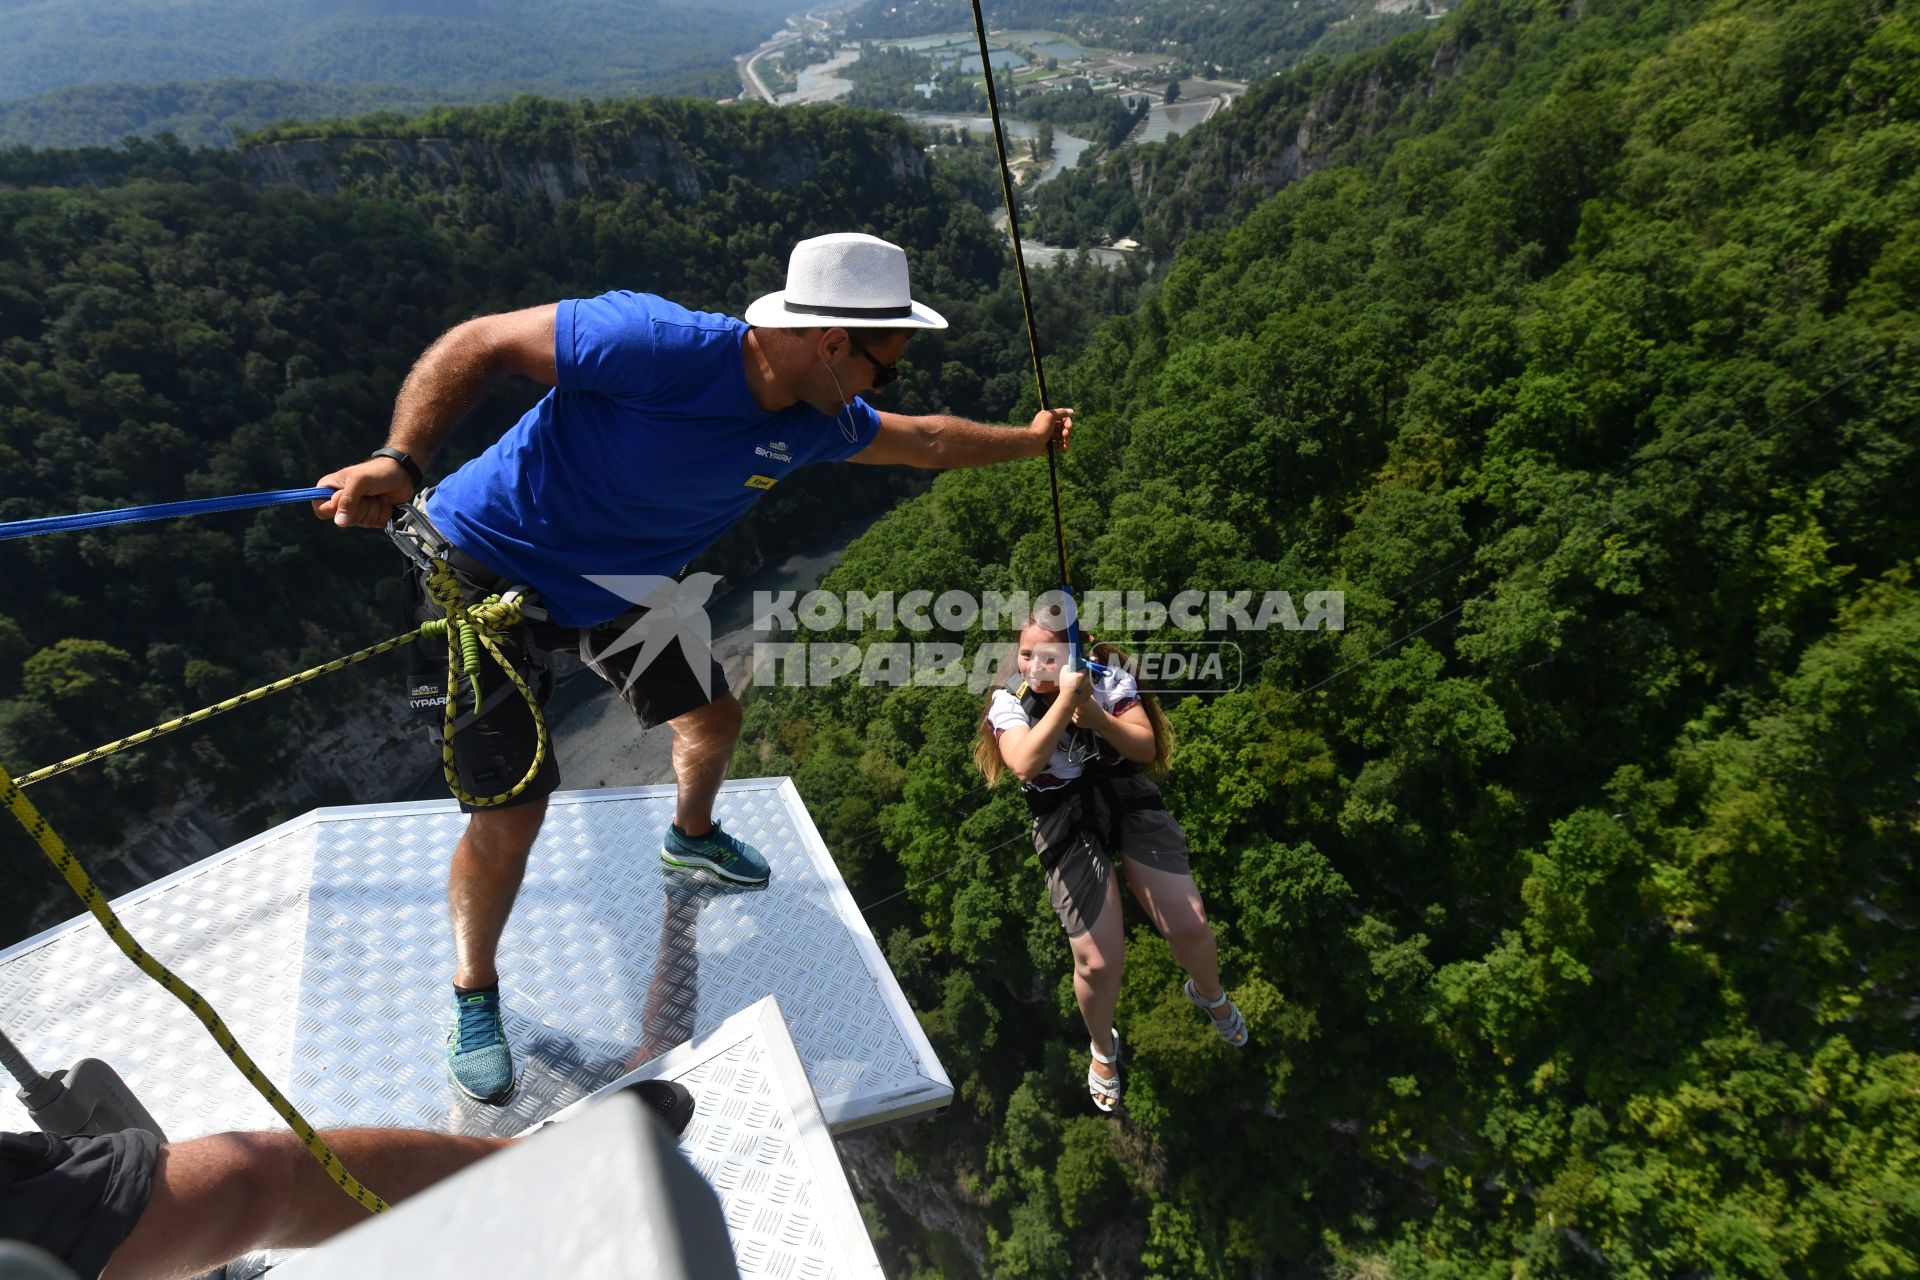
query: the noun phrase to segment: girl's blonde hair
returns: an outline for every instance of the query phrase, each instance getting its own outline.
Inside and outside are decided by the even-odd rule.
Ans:
[[[1169,770],[1174,749],[1174,734],[1168,719],[1154,697],[1141,689],[1138,697],[1152,727],[1155,751],[1153,759],[1141,767],[1150,776],[1162,780]],[[994,691],[990,691],[978,726],[973,753],[974,762],[991,786],[995,786],[1008,771],[999,749],[998,739],[986,717]],[[1127,664],[1130,656],[1112,644],[1095,641],[1088,636],[1088,655],[1092,660],[1110,666]],[[1040,627],[1064,645],[1068,632],[1054,629],[1049,623],[1047,614],[1035,612],[1020,629],[1021,633],[1030,628]],[[1017,633],[1002,670],[1016,669],[1020,641]]]

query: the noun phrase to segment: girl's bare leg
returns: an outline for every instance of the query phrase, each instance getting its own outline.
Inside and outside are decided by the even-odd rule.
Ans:
[[[1192,978],[1198,995],[1211,1002],[1224,994],[1219,975],[1217,944],[1195,883],[1189,874],[1154,870],[1128,857],[1122,859],[1133,894],[1167,942],[1175,960]]]
[[[1074,983],[1076,998],[1094,1047],[1105,1056],[1113,1056],[1112,1032],[1121,982],[1124,939],[1123,916],[1116,876],[1111,876],[1106,885],[1106,902],[1093,926],[1084,933],[1069,940],[1075,964]],[[1104,1078],[1113,1079],[1116,1068],[1093,1063],[1093,1071]]]

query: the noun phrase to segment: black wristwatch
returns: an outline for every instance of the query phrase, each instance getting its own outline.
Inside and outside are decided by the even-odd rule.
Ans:
[[[389,458],[399,463],[407,474],[412,484],[416,497],[424,485],[424,475],[419,465],[404,451],[391,447],[383,447],[372,451],[368,458]]]

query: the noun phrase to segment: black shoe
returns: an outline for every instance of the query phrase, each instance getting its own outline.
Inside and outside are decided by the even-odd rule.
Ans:
[[[636,1095],[676,1139],[683,1134],[695,1113],[695,1100],[687,1088],[673,1081],[655,1079],[635,1083],[626,1087],[625,1091]]]

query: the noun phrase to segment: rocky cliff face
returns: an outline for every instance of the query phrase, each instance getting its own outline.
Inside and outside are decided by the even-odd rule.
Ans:
[[[587,148],[574,144],[548,155],[532,155],[484,141],[440,138],[400,139],[321,139],[278,142],[247,148],[240,155],[248,183],[257,188],[290,184],[316,195],[335,195],[380,178],[402,178],[410,188],[483,186],[519,197],[541,194],[555,203],[586,193],[603,182],[663,186],[692,200],[703,192],[694,166],[674,138],[636,133],[614,141],[615,146]]]
[[[983,1275],[986,1264],[986,1214],[984,1206],[970,1201],[958,1188],[942,1178],[932,1176],[904,1179],[897,1174],[896,1155],[905,1149],[900,1130],[881,1128],[839,1137],[835,1143],[856,1195],[867,1202],[886,1201],[929,1233],[940,1232],[952,1237]]]

